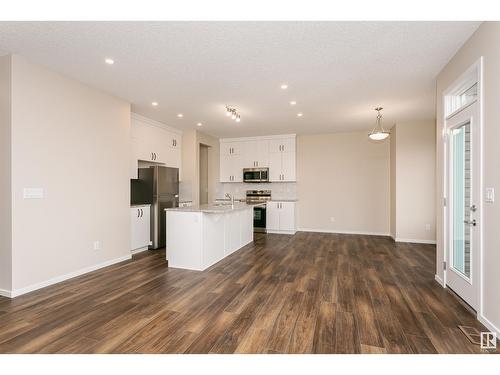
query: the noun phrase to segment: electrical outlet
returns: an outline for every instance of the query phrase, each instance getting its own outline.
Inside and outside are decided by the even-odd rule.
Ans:
[[[94,241],[93,245],[93,249],[96,250],[100,250],[100,242],[98,241]]]
[[[335,222],[335,218],[334,217],[330,217],[330,222],[333,222],[331,223]]]
[[[426,231],[430,231],[431,229],[431,225],[430,224],[426,224],[425,227],[425,229]]]

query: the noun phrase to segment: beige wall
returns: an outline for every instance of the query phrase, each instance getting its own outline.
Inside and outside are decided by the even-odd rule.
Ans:
[[[11,288],[12,279],[11,270],[12,265],[11,242],[11,209],[12,205],[11,194],[11,146],[10,142],[11,136],[11,101],[10,97],[11,91],[11,56],[2,56],[0,59],[0,294],[7,295]]]
[[[437,193],[436,205],[438,225],[437,230],[437,275],[442,278],[443,274],[441,265],[443,258],[443,208],[442,204],[443,192],[443,141],[442,137],[443,123],[443,105],[442,96],[444,91],[464,72],[482,56],[484,57],[483,74],[484,78],[483,87],[484,98],[483,103],[484,116],[483,131],[483,187],[494,187],[497,191],[497,201],[499,196],[500,182],[500,149],[499,145],[500,133],[500,22],[484,22],[444,68],[439,75],[437,81],[437,177]],[[500,206],[498,202],[492,203],[484,203],[482,215],[483,245],[483,289],[482,294],[483,306],[481,311],[483,322],[487,320],[491,323],[488,328],[495,329],[500,333],[500,277],[498,277],[498,268],[500,264],[500,236],[498,232],[500,225]]]
[[[12,229],[13,263],[13,289],[18,290],[59,278],[65,275],[98,266],[130,255],[129,188],[130,114],[130,106],[126,102],[35,65],[18,56],[13,56],[12,73],[12,190],[13,202]],[[23,200],[24,187],[42,187],[45,191],[44,199]],[[100,241],[100,250],[93,250],[93,241]]]
[[[297,156],[298,228],[305,230],[364,233],[388,235],[390,228],[390,193],[389,189],[390,179],[390,165],[389,142],[376,143],[370,142],[366,132],[305,135],[297,135]]]
[[[219,166],[220,162],[219,157],[219,139],[195,130],[190,130],[183,133],[182,144],[182,174],[181,199],[192,200],[194,205],[199,205],[199,189],[200,183],[199,178],[200,144],[208,146],[208,199],[209,203],[214,201],[220,188],[219,177]]]
[[[435,120],[421,122],[401,123],[396,124],[391,131],[391,234],[397,241],[410,242],[435,242],[435,157],[436,153]]]

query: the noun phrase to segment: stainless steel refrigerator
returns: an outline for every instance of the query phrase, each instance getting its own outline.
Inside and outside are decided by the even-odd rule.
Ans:
[[[138,173],[138,180],[132,180],[131,189],[131,196],[132,204],[151,204],[151,232],[152,246],[149,248],[156,249],[165,247],[166,243],[166,217],[165,208],[179,207],[179,170],[176,168],[157,166],[146,168],[139,168]]]

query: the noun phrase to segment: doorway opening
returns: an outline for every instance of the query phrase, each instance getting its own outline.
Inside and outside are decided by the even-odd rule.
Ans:
[[[209,186],[208,182],[209,168],[209,146],[200,143],[199,148],[199,204],[208,204],[208,194]]]

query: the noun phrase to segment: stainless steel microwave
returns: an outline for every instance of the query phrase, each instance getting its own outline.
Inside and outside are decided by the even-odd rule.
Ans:
[[[252,183],[270,182],[269,181],[269,168],[244,168],[243,171],[243,182]]]

